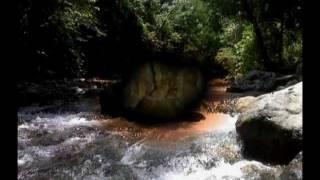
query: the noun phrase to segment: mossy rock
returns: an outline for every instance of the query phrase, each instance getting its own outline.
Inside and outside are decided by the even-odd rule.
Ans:
[[[174,65],[155,61],[153,62],[149,62],[142,65],[137,68],[126,82],[124,86],[123,97],[123,105],[126,110],[132,114],[145,117],[150,117],[154,119],[168,119],[177,117],[190,109],[201,97],[205,88],[205,80],[201,70],[195,66]]]

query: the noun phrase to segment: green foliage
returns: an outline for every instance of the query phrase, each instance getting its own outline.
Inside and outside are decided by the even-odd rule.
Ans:
[[[257,68],[257,59],[259,58],[257,54],[256,44],[254,31],[252,25],[246,25],[244,29],[242,36],[242,39],[236,44],[235,45],[235,53],[238,58],[238,64],[239,62],[238,68],[241,73],[245,73],[256,68]]]
[[[218,22],[212,21],[210,14],[214,13],[208,8],[208,4],[202,1],[196,0],[192,0],[190,1],[180,1],[178,5],[176,5],[178,8],[176,12],[171,19],[172,24],[175,25],[174,28],[181,38],[181,40],[184,44],[184,53],[194,52],[199,54],[208,55],[213,54],[218,48],[220,46],[218,32],[220,27],[214,24]],[[199,58],[206,58],[206,56]]]
[[[302,60],[302,32],[285,32],[284,41],[283,55],[283,59],[284,63],[288,66],[294,66],[301,62]]]
[[[95,1],[85,0],[51,0],[47,2],[43,2],[39,0],[26,0],[22,3],[25,3],[23,11],[24,11],[21,15],[21,28],[24,32],[21,37],[27,47],[31,48],[29,53],[35,53],[31,59],[37,59],[36,67],[30,67],[30,69],[37,69],[38,73],[44,73],[53,72],[58,76],[82,76],[85,72],[85,62],[87,57],[83,50],[83,48],[90,39],[106,36],[99,28],[98,21],[96,17],[96,13],[99,9],[95,5]]]
[[[218,36],[219,26],[216,24],[220,23],[209,15],[214,14],[210,8],[208,3],[202,0],[191,0],[187,1],[183,0],[165,1],[155,0],[145,1],[135,0],[131,5],[137,15],[142,26],[146,41],[150,41],[154,48],[154,49],[162,51],[168,51],[173,50],[199,60],[203,59],[214,53],[218,48],[220,46]]]
[[[220,49],[215,57],[215,61],[219,64],[222,65],[223,68],[226,69],[231,76],[235,76],[238,72],[236,71],[238,70],[237,65],[237,58],[234,53],[232,48],[228,47],[225,47]]]
[[[233,76],[245,73],[250,70],[267,66],[265,60],[273,62],[275,66],[271,66],[275,72],[284,69],[291,70],[302,60],[302,0],[287,0],[281,1],[267,0],[134,0],[24,0],[19,3],[19,18],[20,31],[19,38],[23,47],[21,49],[31,60],[25,63],[26,67],[37,73],[44,74],[54,74],[58,76],[83,76],[89,71],[109,71],[115,68],[122,69],[124,73],[130,65],[123,68],[123,64],[137,63],[139,59],[149,59],[154,54],[173,54],[186,59],[199,61],[205,65],[217,63],[222,65]]]
[[[56,38],[62,38],[58,41],[65,42],[63,45],[67,50],[67,54],[69,59],[65,60],[65,67],[67,67],[66,71],[71,72],[70,76],[80,76],[85,74],[85,69],[86,55],[83,50],[84,47],[87,42],[94,38],[104,37],[106,34],[99,29],[99,23],[96,14],[99,8],[95,6],[95,2],[88,0],[71,0],[69,1],[62,1],[60,5],[61,9],[54,12],[48,19],[52,26],[57,27],[56,32],[60,35]]]
[[[220,35],[222,44],[222,48],[216,56],[216,60],[221,64],[234,76],[244,73],[252,69],[260,68],[263,69],[268,67],[270,71],[287,72],[294,72],[295,67],[302,58],[302,41],[301,24],[302,16],[301,12],[302,0],[283,1],[267,0],[233,0],[234,5],[229,1],[210,0],[221,5],[220,8],[227,11],[220,11],[226,16],[222,22],[224,31]],[[213,8],[217,7],[212,5]]]
[[[272,70],[277,71],[289,70],[294,71],[294,65],[297,60],[303,58],[299,54],[302,50],[301,41],[297,40],[301,37],[302,11],[302,0],[286,0],[282,1],[268,0],[242,0],[243,2],[247,2],[252,14],[251,19],[248,15],[249,11],[245,11],[245,16],[251,23],[256,24],[257,28],[261,32],[262,38],[263,49],[265,49],[269,57],[269,61],[272,62]],[[292,52],[294,57],[290,56]]]
[[[223,35],[222,41],[225,45],[225,47],[220,49],[215,59],[219,63],[228,70],[229,74],[232,76],[237,76],[245,73],[251,70],[258,68],[258,64],[257,61],[258,57],[256,45],[255,34],[252,25],[248,24],[241,25],[237,24],[230,20],[229,24],[226,24],[225,31]]]

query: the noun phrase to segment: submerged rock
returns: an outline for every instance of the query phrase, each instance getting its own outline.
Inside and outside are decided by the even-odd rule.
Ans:
[[[282,90],[260,96],[255,99],[251,99],[251,103],[243,109],[236,124],[236,129],[243,144],[243,148],[245,155],[251,158],[272,163],[289,163],[302,148],[302,82]]]
[[[173,65],[157,62],[149,62],[138,68],[133,74],[124,87],[123,98],[123,105],[126,110],[134,114],[149,117],[158,118],[160,119],[173,118],[181,114],[194,104],[199,99],[203,92],[205,87],[204,78],[200,70],[195,67],[179,65]]]

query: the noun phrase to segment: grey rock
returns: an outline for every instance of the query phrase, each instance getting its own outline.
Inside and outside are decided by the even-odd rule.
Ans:
[[[243,76],[242,78],[238,79],[231,84],[230,88],[227,89],[228,91],[233,92],[256,91],[268,91],[273,89],[275,85],[275,82],[276,74],[272,72],[267,72],[255,70],[253,70]]]
[[[227,90],[227,91],[232,92],[238,92],[253,91],[270,92],[277,89],[280,86],[287,87],[296,83],[300,80],[299,79],[297,75],[281,75],[281,76],[273,72],[267,72],[255,70],[253,70],[246,74],[242,77],[234,81]]]
[[[289,165],[284,168],[282,174],[281,172],[280,179],[283,180],[294,180],[303,179],[302,174],[302,169],[303,163],[302,165],[303,160],[302,151],[289,163]]]
[[[236,130],[243,144],[243,150],[245,155],[250,158],[267,162],[283,164],[289,163],[302,148],[302,82],[282,90],[260,96],[255,99],[244,109],[236,123]]]
[[[256,101],[256,97],[252,96],[245,96],[247,97],[243,97],[237,100],[236,103],[236,111],[239,112],[243,112]]]

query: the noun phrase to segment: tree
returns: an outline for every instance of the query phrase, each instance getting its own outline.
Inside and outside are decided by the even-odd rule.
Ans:
[[[246,19],[252,23],[254,27],[257,39],[257,43],[259,47],[263,65],[268,70],[275,70],[276,67],[282,67],[276,64],[284,63],[283,50],[290,45],[284,43],[284,36],[291,31],[293,31],[295,35],[292,36],[300,36],[299,30],[301,31],[301,15],[302,0],[287,0],[283,1],[267,0],[241,0],[242,7],[245,14]],[[295,39],[294,37],[291,39]]]

